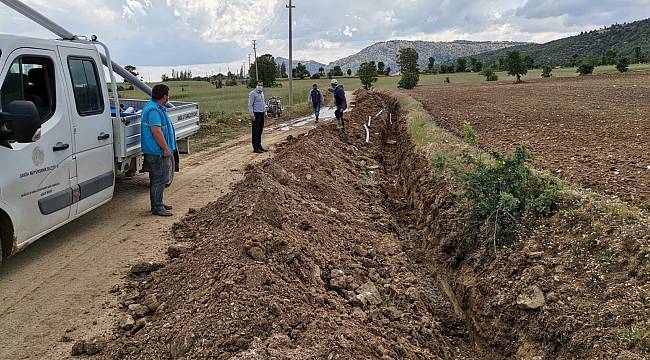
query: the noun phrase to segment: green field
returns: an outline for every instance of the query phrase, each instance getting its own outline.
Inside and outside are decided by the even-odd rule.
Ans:
[[[174,81],[165,83],[170,87],[170,96],[172,100],[198,102],[203,115],[202,130],[197,137],[198,149],[208,148],[240,134],[244,129],[248,128],[247,101],[250,90],[244,86],[226,87],[218,89],[208,82],[190,81]],[[271,96],[280,96],[285,110],[283,119],[292,118],[308,114],[312,111],[307,103],[308,93],[314,83],[318,84],[323,91],[329,87],[329,79],[324,78],[317,80],[294,80],[294,107],[288,109],[288,87],[287,80],[279,80],[279,87],[265,89],[265,94],[267,98]],[[430,75],[426,74],[421,75],[419,85],[428,85],[451,86],[456,84],[480,83],[485,81],[485,77],[475,73],[455,73],[451,74]],[[395,90],[400,76],[381,76],[373,86],[377,89]],[[347,90],[354,90],[362,87],[359,77],[339,77],[339,82],[344,85]],[[552,71],[554,77],[573,77],[578,76],[575,68],[559,68]],[[144,98],[143,94],[137,90],[120,91],[120,98]],[[636,64],[630,66],[629,72],[650,72],[650,64]],[[605,74],[618,72],[614,66],[602,66],[595,69],[594,74]],[[540,78],[541,69],[532,69],[521,80]],[[499,81],[506,81],[513,78],[507,76],[506,72],[498,72]],[[331,101],[328,91],[324,91],[326,95],[326,101]],[[450,84],[443,83],[446,77],[450,78]]]

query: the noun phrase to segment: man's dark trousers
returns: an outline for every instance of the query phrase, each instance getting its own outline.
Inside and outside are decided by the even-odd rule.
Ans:
[[[263,132],[264,126],[264,120],[265,114],[262,112],[255,112],[254,114],[255,120],[252,125],[252,142],[253,150],[263,150],[261,143],[261,137]]]
[[[144,163],[149,167],[150,191],[151,212],[159,212],[165,210],[163,202],[163,195],[165,187],[169,180],[169,168],[170,160],[161,156],[144,154]]]

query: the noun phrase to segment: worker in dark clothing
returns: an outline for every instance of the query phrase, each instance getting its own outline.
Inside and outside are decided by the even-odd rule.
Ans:
[[[262,153],[268,151],[262,147],[261,138],[264,127],[264,120],[266,108],[263,91],[263,82],[258,79],[256,89],[250,92],[249,96],[248,107],[249,113],[252,118],[252,144],[254,153]]]
[[[315,122],[318,123],[320,110],[322,103],[324,103],[324,97],[322,93],[318,88],[318,84],[313,84],[313,88],[310,92],[309,94],[308,101],[313,107],[315,115]]]
[[[336,107],[335,115],[338,121],[340,131],[345,134],[345,125],[343,115],[344,112],[347,108],[347,102],[345,92],[343,85],[339,84],[336,79],[332,79],[330,83],[332,87],[327,90],[334,94],[335,105]]]

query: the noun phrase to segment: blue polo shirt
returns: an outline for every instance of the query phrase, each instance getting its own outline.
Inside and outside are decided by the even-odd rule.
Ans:
[[[176,144],[176,139],[173,125],[166,111],[165,107],[160,105],[152,99],[145,106],[142,112],[141,123],[141,148],[143,154],[151,155],[164,156],[164,151],[158,144],[153,136],[152,127],[156,126],[161,128],[167,144],[171,151],[173,152],[177,149]]]

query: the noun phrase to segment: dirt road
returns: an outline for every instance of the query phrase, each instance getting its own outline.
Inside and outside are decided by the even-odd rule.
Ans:
[[[146,177],[141,175],[127,181],[118,181],[115,197],[112,202],[57,230],[8,260],[0,270],[0,359],[28,359],[63,358],[69,355],[73,340],[103,332],[113,325],[115,298],[109,291],[114,284],[119,283],[131,264],[140,260],[161,258],[168,245],[167,234],[172,224],[186,214],[189,208],[200,208],[229,191],[231,185],[242,178],[244,166],[267,158],[274,153],[260,155],[252,153],[249,134],[218,147],[182,159],[182,171],[176,175],[173,186],[165,192],[166,202],[173,205],[175,216],[170,218],[159,218],[148,215],[148,183]],[[263,137],[263,144],[269,146],[285,140],[287,136],[306,132],[315,125],[307,117],[270,127]],[[326,108],[321,115],[323,119],[332,118],[333,111]]]

